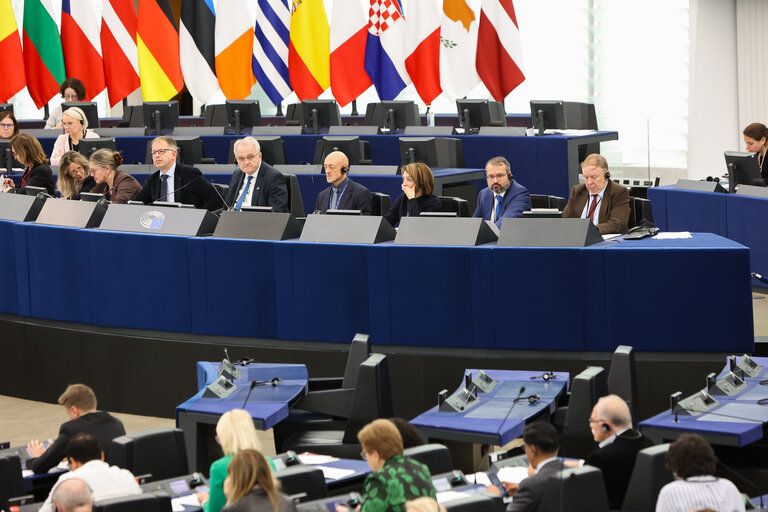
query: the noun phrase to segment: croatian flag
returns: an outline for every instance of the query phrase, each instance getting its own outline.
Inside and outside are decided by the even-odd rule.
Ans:
[[[402,8],[398,0],[370,0],[368,31],[365,56],[365,68],[374,85],[381,100],[393,100],[411,81],[405,67],[406,51],[405,43],[407,33],[405,19],[402,13]]]
[[[100,21],[92,5],[88,5],[84,2],[70,2],[70,0],[62,0],[61,36],[67,76],[79,78],[85,86],[86,96],[82,101],[89,101],[105,89],[106,85],[101,50],[101,43],[99,33]]]

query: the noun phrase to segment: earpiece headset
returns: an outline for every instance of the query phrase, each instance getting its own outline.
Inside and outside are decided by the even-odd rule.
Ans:
[[[601,431],[605,433],[610,433],[611,430],[609,425],[606,423],[602,423],[600,429],[601,427]]]
[[[346,166],[342,166],[340,169],[341,173],[345,174],[348,173],[348,167]]]
[[[604,176],[606,180],[611,178],[611,176],[610,171],[606,169]]]
[[[534,404],[540,400],[540,396],[536,394],[532,394],[532,395],[525,396],[517,398],[514,401],[515,403],[522,402],[527,400],[530,405]]]
[[[541,375],[535,376],[530,377],[531,380],[538,379],[543,379],[545,382],[556,378],[556,374],[555,373],[551,371],[547,371]]]

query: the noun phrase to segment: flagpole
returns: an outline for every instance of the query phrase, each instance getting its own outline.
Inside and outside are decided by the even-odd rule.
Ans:
[[[354,116],[358,116],[357,104],[357,100],[355,98],[352,102],[352,110],[351,115]]]

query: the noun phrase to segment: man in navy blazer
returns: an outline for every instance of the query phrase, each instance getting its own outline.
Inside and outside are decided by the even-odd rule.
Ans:
[[[489,187],[484,189],[478,194],[477,207],[473,216],[494,222],[500,229],[503,218],[514,218],[522,216],[522,212],[531,209],[530,195],[527,189],[513,180],[509,160],[501,156],[490,159],[486,165],[486,177]]]
[[[234,152],[238,167],[232,175],[225,206],[239,210],[244,206],[271,206],[274,212],[288,212],[288,193],[284,175],[279,171],[263,161],[258,141],[252,137],[246,137],[235,142],[234,147]]]
[[[372,199],[370,191],[364,186],[354,182],[347,176],[349,165],[348,157],[342,151],[334,151],[326,157],[323,165],[327,182],[331,185],[319,193],[316,200],[315,211],[325,213],[328,209],[355,210],[360,210],[363,215],[372,215]]]
[[[197,168],[184,165],[177,162],[178,152],[177,144],[170,136],[159,136],[152,141],[152,155],[153,163],[158,170],[149,176],[143,187],[132,199],[149,205],[155,201],[165,201],[191,204],[200,209],[215,210],[221,207],[221,200],[211,185]]]

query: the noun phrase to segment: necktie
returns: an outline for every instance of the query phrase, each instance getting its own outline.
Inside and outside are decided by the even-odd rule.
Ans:
[[[331,209],[337,209],[338,207],[338,188],[336,188],[332,187],[332,194],[331,205]]]
[[[246,184],[235,206],[235,210],[239,211],[240,210],[250,188],[250,186],[253,176],[249,175],[247,178]]]
[[[497,194],[495,196],[495,213],[493,221],[495,222],[499,219],[501,211],[501,196]]]
[[[597,205],[597,194],[591,196],[592,198],[592,202],[591,202],[587,217],[591,220],[593,220],[594,213]]]
[[[168,179],[168,175],[166,174],[161,173],[160,198],[159,200],[165,201],[169,192],[168,189],[168,185],[167,181]]]

